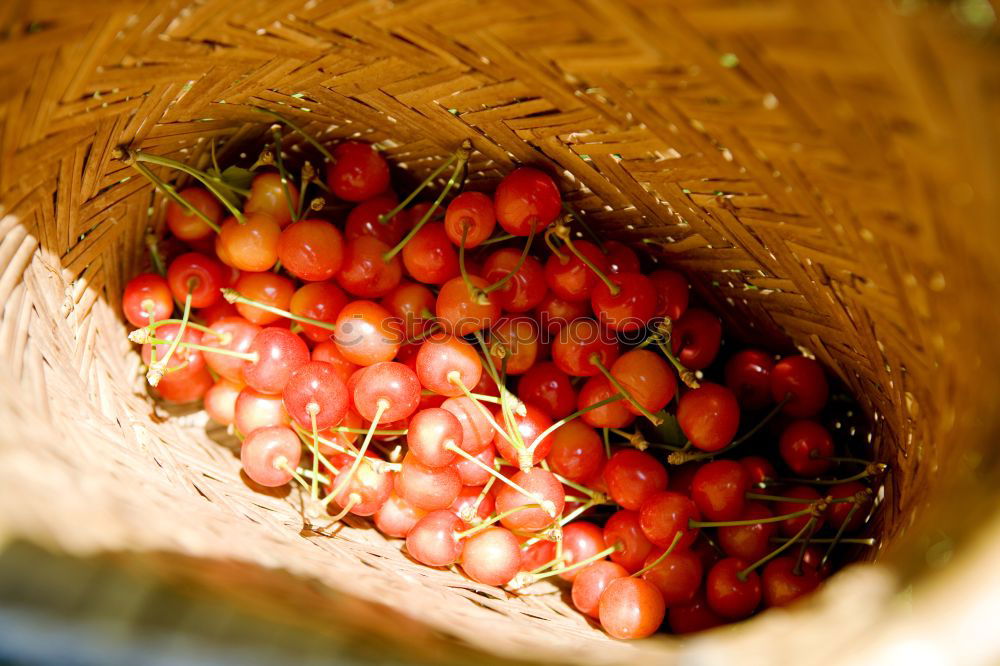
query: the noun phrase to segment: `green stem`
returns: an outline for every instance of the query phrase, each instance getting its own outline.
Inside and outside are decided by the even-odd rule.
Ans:
[[[501,288],[511,280],[524,264],[529,253],[536,233],[534,224],[532,225],[528,236],[521,254],[513,269],[494,283],[480,289],[479,294],[486,295]]]
[[[670,545],[655,561],[632,574],[633,577],[640,577],[645,573],[660,565],[673,551],[683,536],[683,531],[677,531]]]
[[[620,286],[616,284],[599,268],[588,258],[576,248],[571,237],[570,230],[564,224],[560,224],[556,229],[555,234],[571,252],[595,274],[607,287],[612,296],[617,296],[621,290]]]
[[[157,237],[151,233],[146,233],[144,240],[152,262],[155,271],[161,276],[166,277],[166,268],[161,254],[159,250]]]
[[[834,549],[840,541],[848,525],[857,511],[860,509],[860,504],[856,503],[850,508],[844,520],[839,527],[834,537],[831,541],[826,551],[821,559],[820,566],[823,566],[831,556]]]
[[[375,431],[383,413],[390,406],[387,400],[379,399],[376,410],[371,423],[371,426],[366,435],[362,446],[347,473],[327,497],[322,501],[324,508],[349,485],[354,475],[359,467],[372,440]]]
[[[284,168],[282,154],[282,137],[279,129],[275,128],[272,131],[275,148],[275,164],[279,173],[280,181],[285,199],[291,218],[293,222],[298,221],[298,212],[293,204],[291,200],[291,194],[288,185],[288,174]]]
[[[756,562],[737,573],[737,577],[741,582],[745,582],[748,575],[757,568],[765,564],[789,548],[807,533],[812,531],[816,524],[817,520],[814,516],[790,539],[770,553],[766,555]]]
[[[570,214],[574,219],[584,230],[601,250],[605,250],[603,242],[599,235],[593,231],[593,230],[580,214],[567,203],[563,202],[562,206],[564,211]]]
[[[162,358],[155,362],[151,363],[146,375],[147,381],[154,387],[158,384],[164,373],[167,363],[180,344],[185,333],[190,314],[192,295],[190,288],[185,298],[184,308],[181,322],[173,340]]]
[[[196,208],[185,199],[170,185],[156,176],[152,171],[143,165],[137,162],[132,162],[129,164],[169,198],[180,205],[199,218],[216,233],[219,233],[220,229],[218,225],[202,211]]]
[[[257,301],[243,297],[239,292],[231,288],[221,288],[224,297],[229,303],[236,304],[245,304],[297,322],[308,324],[331,331],[335,331],[337,327],[333,323],[295,314],[277,307]]]
[[[538,505],[532,504],[526,504],[515,507],[491,517],[479,524],[463,531],[454,533],[454,537],[459,540],[475,534],[485,529],[507,517],[519,511],[530,509],[537,509],[542,508]]]
[[[638,402],[601,361],[601,356],[597,353],[593,353],[589,358],[590,362],[595,365],[613,387],[633,406],[646,418],[655,425],[660,425],[663,421]]]
[[[503,242],[517,237],[512,234],[502,234],[485,240],[478,246],[480,247],[493,244]]]
[[[215,353],[241,359],[255,364],[259,359],[257,352],[239,352],[200,344],[185,342],[179,342],[177,346],[184,348],[205,352]],[[179,336],[172,341],[155,338],[149,338],[145,341],[153,345],[171,345],[178,340]]]
[[[136,162],[146,162],[175,169],[191,176],[200,182],[219,199],[240,224],[244,224],[246,220],[242,213],[220,190],[216,182],[201,171],[183,163],[166,157],[151,154],[140,151],[134,151],[132,156]]]
[[[458,151],[449,156],[449,158],[431,172],[422,182],[391,210],[379,216],[379,222],[386,225],[394,216],[403,210],[415,199],[417,195],[439,176],[440,174],[458,158]]]
[[[743,520],[723,521],[703,521],[689,520],[689,528],[699,528],[730,527],[745,526],[751,526],[760,524],[781,522],[791,519],[810,514],[814,511],[811,507],[796,512],[764,518]]]
[[[595,562],[603,559],[620,549],[616,545],[607,548],[589,557],[574,563],[574,564],[558,569],[554,569],[544,573],[532,575],[535,581],[549,577],[559,575],[572,570],[584,567]]]
[[[619,400],[623,398],[622,394],[618,393],[581,409],[554,423],[539,434],[527,449],[527,453],[533,453],[539,443],[543,441],[550,434],[567,423],[579,417],[588,412]]]
[[[274,111],[264,107],[254,106],[253,109],[266,114],[286,125],[296,132],[312,145],[331,163],[336,161],[330,152],[316,139],[297,124]]]

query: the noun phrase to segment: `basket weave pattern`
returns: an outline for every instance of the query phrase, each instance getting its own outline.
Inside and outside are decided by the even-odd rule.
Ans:
[[[469,137],[477,150],[469,169],[473,178],[491,182],[518,163],[538,164],[561,176],[568,200],[604,232],[632,241],[690,274],[700,295],[749,340],[788,340],[812,352],[847,384],[871,417],[880,459],[891,464],[879,527],[905,571],[916,548],[904,533],[930,497],[956,485],[971,493],[996,478],[997,462],[970,482],[967,456],[980,456],[994,421],[978,418],[1000,384],[994,337],[1000,314],[975,295],[999,293],[995,231],[1000,59],[989,39],[972,40],[938,7],[904,17],[883,2],[632,0],[624,2],[430,0],[417,2],[248,1],[67,3],[39,0],[0,7],[0,305],[0,528],[73,550],[175,551],[203,558],[244,560],[317,579],[333,589],[408,609],[430,626],[492,651],[604,661],[652,657],[671,647],[609,642],[553,594],[510,599],[500,591],[412,563],[361,520],[331,538],[298,535],[303,524],[295,498],[253,492],[238,478],[239,460],[207,435],[203,416],[161,419],[138,386],[139,361],[125,338],[118,302],[125,281],[144,267],[142,237],[147,226],[162,228],[162,200],[111,154],[116,146],[128,145],[204,166],[211,140],[231,157],[268,122],[253,106],[273,108],[325,139],[356,136],[379,143],[390,159],[419,177]]]

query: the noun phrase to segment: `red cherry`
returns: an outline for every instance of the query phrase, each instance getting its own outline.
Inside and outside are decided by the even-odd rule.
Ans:
[[[406,536],[406,549],[408,554],[423,565],[438,567],[448,566],[457,562],[462,552],[462,540],[456,535],[466,528],[466,524],[457,516],[446,508],[428,513],[416,523]]]
[[[501,182],[494,193],[494,203],[497,220],[504,230],[516,236],[528,236],[533,226],[536,234],[553,222],[560,214],[562,202],[559,191],[552,179],[542,171],[528,167],[521,167],[511,172]]]
[[[697,308],[690,308],[673,325],[671,337],[671,346],[673,352],[682,365],[692,370],[704,369],[712,363],[718,353],[721,344],[722,328],[721,320],[715,315],[705,310]]]
[[[484,264],[482,275],[488,283],[495,283],[513,273],[503,286],[491,293],[491,297],[504,311],[520,313],[529,311],[538,305],[545,296],[546,290],[544,271],[540,262],[530,255],[526,257],[522,265],[518,267],[523,250],[515,248],[501,248],[490,255]]]
[[[701,558],[689,549],[675,549],[655,566],[642,575],[642,578],[656,586],[663,596],[665,603],[668,607],[690,603],[695,597],[700,588],[703,572]],[[647,557],[643,567],[653,565],[665,552],[663,548],[656,548]]]
[[[435,306],[436,297],[432,291],[424,285],[404,280],[400,284],[381,299],[381,305],[395,318],[400,322],[402,330],[408,338],[412,338],[424,332],[432,319]]]
[[[656,300],[656,293],[649,279],[638,273],[619,273],[608,277],[619,289],[618,294],[612,294],[609,286],[602,281],[591,292],[591,305],[594,313],[600,323],[614,330],[621,331],[637,331],[645,327],[655,314]]]
[[[739,460],[747,471],[751,482],[751,486],[756,487],[760,487],[764,482],[776,480],[777,476],[776,470],[769,460],[760,456],[748,456]]]
[[[309,361],[296,369],[291,375],[282,393],[285,406],[288,413],[303,428],[311,429],[314,415],[317,430],[324,430],[339,423],[345,415],[349,406],[349,397],[344,383],[331,365],[320,361]]]
[[[545,264],[545,281],[555,296],[566,301],[576,302],[590,300],[591,292],[601,283],[595,272],[574,253],[565,252],[562,259],[554,255],[550,255]],[[581,240],[574,240],[573,246],[605,274],[611,272],[607,259],[598,247],[592,243]]]
[[[536,316],[541,330],[547,334],[546,339],[551,340],[555,338],[566,325],[575,320],[588,317],[590,313],[589,301],[570,302],[560,299],[550,292],[546,294],[536,310]]]
[[[617,359],[610,369],[612,376],[628,391],[632,398],[650,412],[654,413],[663,409],[673,398],[676,393],[677,385],[675,373],[661,356],[650,351],[638,349],[627,352]],[[640,411],[628,401],[624,401],[625,408],[634,415],[641,415]]]
[[[282,396],[262,393],[250,387],[244,387],[237,397],[234,407],[234,424],[239,432],[247,435],[260,428],[290,424],[290,419],[284,407]]]
[[[703,516],[712,521],[727,521],[736,520],[744,510],[745,496],[750,487],[749,476],[746,470],[739,462],[730,460],[716,460],[703,465],[694,476],[691,489],[691,496]]]
[[[589,426],[604,428],[623,428],[631,424],[635,419],[635,415],[626,408],[627,402],[623,399],[616,400],[599,407],[592,407],[602,401],[613,397],[619,393],[604,376],[589,377],[580,390],[577,405],[579,410],[589,409],[580,417]]]
[[[439,291],[436,304],[436,315],[447,331],[455,335],[467,335],[479,330],[491,328],[499,317],[500,307],[493,294],[487,295],[485,304],[479,303],[460,276],[445,283]],[[470,283],[479,290],[489,285],[487,281],[477,276],[469,276]]]
[[[666,609],[662,595],[654,585],[640,578],[625,577],[612,580],[601,595],[599,606],[599,617],[601,625],[611,637],[621,639],[633,639],[644,638],[655,632],[662,623]]]
[[[213,385],[213,378],[206,368],[202,367],[200,369],[182,374],[166,375],[159,382],[155,390],[164,400],[174,403],[180,404],[192,402],[203,398],[207,392]]]
[[[455,500],[448,508],[461,518],[466,519],[466,515],[473,515],[480,520],[486,520],[494,512],[495,502],[493,494],[488,491],[480,502],[479,498],[484,486],[469,486],[464,484]],[[475,506],[478,501],[478,507]]]
[[[809,593],[819,586],[822,578],[816,570],[808,566],[802,566],[799,574],[794,571],[797,561],[795,557],[787,556],[780,556],[767,563],[762,572],[763,594],[765,605],[769,607],[784,606]]]
[[[168,267],[166,279],[174,298],[180,303],[184,303],[186,296],[191,292],[191,306],[196,308],[207,307],[221,298],[220,289],[224,283],[228,272],[220,262],[213,258],[196,252],[179,255]]]
[[[563,526],[563,551],[562,559],[564,566],[569,567],[578,562],[596,555],[605,549],[602,528],[592,523],[584,521],[575,521]],[[559,578],[572,582],[582,570],[578,567],[559,574]]]
[[[223,425],[233,424],[235,419],[235,406],[237,398],[243,386],[225,378],[221,378],[212,385],[204,395],[204,407],[207,414],[215,421]]]
[[[717,537],[720,545],[727,555],[755,563],[773,549],[770,539],[777,534],[778,525],[774,523],[756,523],[758,524],[721,527],[717,529]],[[742,513],[738,516],[738,520],[758,520],[773,517],[773,512],[760,502],[745,502]]]
[[[427,511],[433,511],[449,507],[458,496],[462,488],[461,480],[456,469],[452,466],[430,467],[420,462],[412,453],[408,453],[403,460],[401,468],[395,479],[395,492],[414,506]]]
[[[461,558],[461,566],[464,573],[473,580],[483,584],[498,586],[508,583],[518,571],[521,563],[521,552],[517,538],[507,529],[496,527],[490,527],[467,538],[464,543]]]
[[[241,449],[241,459],[244,470],[249,478],[258,484],[267,487],[281,486],[289,482],[293,476],[289,470],[294,470],[298,465],[301,455],[301,445],[297,435],[287,426],[272,426],[257,429],[250,433],[243,442]]]
[[[373,236],[390,247],[394,246],[403,238],[409,225],[409,219],[406,213],[398,213],[384,223],[380,221],[380,217],[395,208],[397,204],[397,196],[389,191],[357,204],[349,213],[344,226],[344,235],[347,240],[352,240],[360,236]]]
[[[235,306],[224,299],[220,299],[211,305],[205,308],[201,308],[196,311],[196,316],[207,325],[210,326],[220,319],[226,317],[237,316],[240,314]],[[235,278],[232,283],[235,284]]]
[[[726,621],[711,610],[703,594],[699,593],[693,601],[687,605],[671,607],[668,612],[668,622],[671,630],[676,634],[686,634],[700,632],[724,624]]]
[[[821,494],[815,489],[809,486],[799,485],[783,491],[779,494],[785,497],[815,501],[822,498]],[[785,535],[791,537],[804,529],[810,519],[810,515],[806,514],[795,518],[790,518],[779,523],[781,532]],[[776,502],[775,507],[775,515],[787,515],[809,508],[809,504],[804,502]],[[825,521],[825,516],[820,516],[812,532],[820,531]]]
[[[349,303],[340,310],[335,325],[334,341],[345,359],[358,365],[367,366],[393,359],[398,351],[401,343],[399,331],[392,328],[392,320],[389,312],[375,302],[359,300]]]
[[[703,451],[712,452],[719,451],[731,443],[738,429],[740,414],[737,401],[731,390],[719,385],[706,382],[696,389],[684,393],[679,400],[677,410],[677,419],[681,429],[692,445]]]
[[[404,246],[401,254],[404,266],[411,277],[420,282],[431,284],[442,284],[459,274],[458,255],[445,232],[443,223],[431,222],[424,225]]]
[[[377,529],[387,536],[397,538],[405,538],[410,531],[427,512],[415,507],[393,492],[389,496],[373,516],[373,521]]]
[[[360,516],[370,516],[376,513],[386,502],[393,490],[393,475],[370,462],[371,457],[365,456],[345,486],[333,499],[336,504],[345,508],[350,507],[350,513]],[[327,493],[332,493],[341,486],[352,466],[345,464],[341,466],[340,471],[326,488]]]
[[[344,240],[339,230],[327,221],[313,219],[306,219],[294,223],[281,232],[277,248],[278,256],[285,270],[298,278],[309,281],[318,281],[327,280],[334,277],[340,269],[343,262]]]
[[[277,221],[270,216],[262,213],[245,215],[245,223],[241,224],[234,218],[229,218],[223,222],[217,241],[223,247],[227,264],[243,271],[260,272],[270,270],[278,258],[278,245],[281,229]]]
[[[359,366],[349,361],[343,356],[334,342],[329,341],[317,344],[312,351],[311,360],[316,361],[322,361],[331,365],[340,379],[346,383],[347,380],[353,372],[357,370]]]
[[[796,475],[806,477],[815,477],[829,470],[833,464],[829,459],[835,452],[831,434],[821,424],[808,420],[799,420],[791,423],[784,429],[779,440],[779,451],[782,459]]]
[[[251,192],[244,205],[244,212],[248,214],[265,214],[271,217],[282,229],[289,224],[292,218],[292,210],[298,207],[299,191],[295,184],[289,180],[282,181],[281,175],[276,172],[265,172],[254,177],[251,186]]]
[[[550,468],[553,472],[578,483],[585,481],[599,473],[603,465],[605,456],[602,439],[594,429],[577,420],[566,423],[552,434],[552,447],[546,459]]]
[[[452,413],[440,408],[431,408],[415,412],[408,425],[407,441],[409,454],[428,467],[441,467],[451,464],[457,456],[448,446],[461,446],[462,427],[458,420]]]
[[[347,201],[358,202],[367,200],[386,191],[389,187],[390,175],[387,161],[369,144],[356,141],[347,141],[338,145],[333,153],[335,161],[327,166],[327,183],[331,191],[339,198]]]
[[[640,525],[644,534],[654,545],[666,548],[672,544],[678,531],[682,535],[675,548],[690,547],[697,535],[698,529],[690,527],[689,520],[701,520],[697,507],[690,498],[672,491],[658,491],[647,497],[639,511]]]
[[[758,410],[772,404],[771,387],[771,374],[774,364],[772,357],[766,352],[755,349],[747,349],[734,354],[727,362],[725,368],[725,383],[733,391],[741,405],[747,410]]]
[[[179,239],[188,243],[208,238],[213,234],[213,229],[197,214],[190,212],[188,208],[170,199],[167,206],[165,218],[168,226],[172,234]],[[222,213],[221,205],[216,197],[203,187],[193,186],[179,191],[178,195],[216,224],[221,220]]]
[[[543,469],[535,467],[527,471],[519,471],[511,478],[512,482],[541,499],[552,502],[556,516],[561,515],[565,504],[563,486],[551,473]],[[508,514],[500,522],[510,530],[538,531],[554,523],[554,518],[542,508],[525,508]],[[502,514],[518,507],[537,504],[538,499],[527,496],[505,484],[499,491],[496,498],[496,510]]]
[[[234,289],[245,298],[283,310],[289,310],[291,300],[295,292],[295,287],[293,282],[287,278],[271,272],[243,273],[234,285]],[[281,315],[273,313],[243,302],[238,302],[236,307],[241,316],[253,323],[261,326],[274,323],[282,319]]]
[[[605,466],[603,476],[611,498],[622,507],[635,511],[639,509],[647,499],[657,492],[666,489],[668,477],[665,467],[649,454],[632,449],[623,449],[614,453]]]
[[[826,513],[826,518],[831,526],[838,529],[846,522],[845,532],[854,532],[861,528],[869,512],[873,499],[872,495],[868,494],[867,499],[859,504],[857,509],[851,514],[851,510],[854,504],[846,502],[831,503]],[[829,488],[828,496],[836,499],[852,497],[869,489],[859,482],[853,481],[834,485]]]
[[[421,387],[415,374],[408,366],[395,362],[380,362],[365,368],[357,381],[352,393],[354,406],[360,415],[368,421],[373,421],[380,405],[385,405],[379,421],[384,422],[397,421],[409,417],[418,407]]]
[[[522,401],[533,403],[544,410],[554,419],[561,419],[572,413],[576,408],[576,394],[568,375],[551,362],[541,362],[533,365],[519,378],[517,394]]]
[[[361,236],[345,243],[342,266],[336,278],[339,284],[349,293],[362,298],[377,298],[386,295],[399,284],[402,277],[402,267],[399,257],[394,257],[387,262],[383,258],[383,254],[390,250],[389,246],[373,236]]]
[[[341,310],[348,301],[346,294],[333,282],[313,282],[304,285],[294,292],[290,300],[288,309],[293,314],[333,324]],[[322,327],[307,323],[300,323],[303,335],[313,342],[323,342],[330,341],[333,336],[333,331]]]
[[[618,357],[619,347],[617,339],[591,319],[577,319],[563,328],[552,342],[551,352],[553,361],[559,369],[573,376],[592,376],[600,374],[600,370],[589,358],[596,353],[604,367],[610,367]]]
[[[611,560],[622,566],[630,573],[636,572],[642,568],[648,555],[654,547],[641,530],[639,512],[622,509],[618,511],[609,518],[604,528],[605,547],[617,546],[620,548],[611,554]]]
[[[461,447],[473,456],[481,453],[486,449],[492,449],[494,430],[490,422],[483,413],[479,406],[470,399],[464,396],[447,398],[441,405],[441,408],[452,413],[458,420],[462,426],[463,434]]]
[[[478,487],[487,483],[492,475],[484,468],[464,458],[463,458],[454,463],[454,466],[458,472],[462,482],[463,486],[471,486]],[[472,455],[481,462],[490,467],[493,467],[496,454],[495,449],[490,442],[488,445],[479,452]]]
[[[462,245],[463,229],[465,229],[465,249],[474,248],[491,236],[496,224],[496,217],[492,198],[480,192],[466,191],[456,196],[449,204],[445,214],[444,227],[449,239],[457,246]]]
[[[502,319],[496,323],[490,332],[490,341],[494,346],[494,352],[502,348],[506,359],[506,371],[508,376],[514,376],[522,374],[533,366],[540,352],[539,333],[536,321],[531,318],[523,316],[518,316]],[[502,365],[503,358],[496,353],[490,352],[495,365],[499,369]]]
[[[286,329],[269,327],[261,330],[254,339],[248,349],[248,353],[256,353],[258,360],[254,363],[248,363],[243,366],[243,381],[249,386],[261,392],[277,394],[282,391],[292,373],[299,367],[309,361],[309,350],[300,337]]]
[[[479,355],[472,346],[460,338],[442,333],[437,333],[427,338],[421,345],[416,357],[416,373],[424,387],[442,395],[451,397],[463,395],[461,385],[470,390],[479,382],[482,374],[482,366]],[[460,385],[449,380],[456,372]]]
[[[706,579],[706,597],[709,605],[714,612],[727,619],[742,619],[752,614],[760,604],[762,593],[759,575],[755,572],[749,572],[744,580],[740,580],[737,574],[749,566],[749,562],[736,558],[725,558],[709,570]]]
[[[184,377],[192,377],[203,369],[206,363],[202,352],[188,347],[178,346],[167,362],[164,377],[169,377],[173,380],[175,393],[178,386],[175,382]],[[157,343],[155,347],[157,359],[162,359],[180,330],[180,324],[166,324],[156,329],[156,337],[166,343]],[[202,340],[202,334],[191,327],[186,327],[181,338],[181,342],[192,344],[200,344]],[[146,342],[141,349],[141,357],[147,368],[152,362],[152,353],[154,345]]]
[[[634,273],[639,273],[641,269],[638,255],[629,247],[623,243],[613,240],[605,240],[603,246],[605,255],[611,274]]]
[[[531,465],[537,464],[548,455],[551,450],[553,442],[553,434],[551,433],[536,443],[538,436],[552,425],[552,421],[543,411],[534,405],[525,403],[525,416],[515,414],[513,418],[514,424],[526,447],[535,447],[531,457]],[[508,461],[519,464],[519,458],[521,454],[508,439],[496,432],[493,442],[499,455]],[[505,426],[505,430],[510,431]]]
[[[788,399],[783,408],[783,412],[795,418],[809,418],[818,414],[825,405],[828,397],[829,389],[822,367],[815,360],[800,356],[794,356],[783,359],[774,365],[771,375],[771,391],[773,399],[777,402]]]
[[[555,557],[555,542],[544,540],[540,540],[522,550],[522,558],[520,571],[530,572],[540,568],[544,565],[551,564]],[[522,542],[526,541],[528,537],[518,537]]]
[[[614,580],[628,576],[628,572],[620,565],[606,560],[600,560],[584,567],[574,579],[572,587],[571,597],[574,607],[579,611],[594,618],[598,618],[599,601],[602,594],[609,584]]]
[[[148,273],[137,276],[128,282],[125,288],[122,300],[122,308],[127,319],[133,326],[143,327],[149,324],[153,320],[158,321],[169,318],[173,312],[174,306],[171,290],[166,280],[157,274]]]
[[[651,272],[648,276],[653,285],[657,298],[654,316],[667,318],[674,321],[681,317],[687,309],[688,305],[690,288],[687,279],[681,274],[665,268]]]

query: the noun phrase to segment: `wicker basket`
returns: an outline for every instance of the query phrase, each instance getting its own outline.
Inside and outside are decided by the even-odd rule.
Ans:
[[[23,540],[192,590],[186,612],[198,619],[225,603],[259,619],[242,630],[258,643],[280,627],[301,632],[295,646],[357,637],[414,660],[438,663],[512,658],[580,663],[665,663],[684,656],[702,663],[803,664],[940,655],[964,664],[997,657],[1000,639],[990,627],[1000,591],[998,485],[999,296],[1000,64],[996,10],[988,1],[632,0],[470,2],[465,0],[72,2],[30,0],[0,5],[0,424],[0,533],[8,544],[2,564],[29,575],[50,556],[13,542]],[[747,339],[790,341],[811,351],[862,398],[879,458],[893,465],[881,501],[877,565],[848,568],[808,602],[687,641],[663,638],[631,644],[608,640],[553,594],[519,597],[409,562],[392,543],[358,520],[331,538],[305,534],[295,498],[253,492],[240,480],[238,459],[212,439],[197,413],[164,421],[141,390],[138,358],[127,342],[118,304],[123,284],[144,264],[143,231],[160,223],[160,199],[111,154],[122,143],[204,165],[210,139],[233,151],[261,129],[257,105],[276,109],[327,138],[363,135],[414,175],[425,174],[467,137],[477,150],[470,172],[489,181],[522,161],[562,174],[563,191],[602,231],[633,241],[689,273],[701,297],[721,310]]]

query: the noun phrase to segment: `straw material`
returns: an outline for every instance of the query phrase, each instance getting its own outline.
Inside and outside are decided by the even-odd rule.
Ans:
[[[397,637],[449,649],[452,640],[501,656],[594,663],[652,662],[683,653],[746,659],[749,647],[767,663],[811,663],[843,641],[878,649],[899,579],[920,581],[913,603],[929,618],[955,612],[934,595],[934,566],[956,550],[955,574],[974,581],[979,569],[964,546],[994,514],[1000,459],[994,454],[1000,377],[998,274],[1000,51],[989,3],[777,0],[467,1],[69,2],[30,0],[0,5],[0,304],[0,532],[71,552],[165,552],[193,558],[292,572],[277,580],[388,605],[417,620],[427,634],[400,623]],[[472,176],[488,184],[517,163],[538,164],[561,176],[566,198],[604,233],[630,240],[690,274],[700,295],[748,339],[800,346],[817,356],[862,400],[879,458],[891,464],[879,518],[887,566],[846,571],[812,602],[682,647],[668,638],[631,645],[608,640],[552,593],[518,597],[407,561],[394,543],[357,520],[331,538],[305,532],[296,495],[261,494],[242,482],[234,453],[214,440],[203,413],[165,419],[141,389],[139,359],[129,346],[119,312],[122,286],[144,266],[143,234],[148,225],[162,231],[162,200],[112,154],[121,144],[205,166],[211,140],[224,160],[260,133],[266,119],[254,106],[273,108],[326,139],[361,135],[415,177],[427,173],[467,137],[476,146]],[[237,595],[246,567],[224,568],[230,580],[215,593]],[[1000,536],[980,547],[997,549]]]

